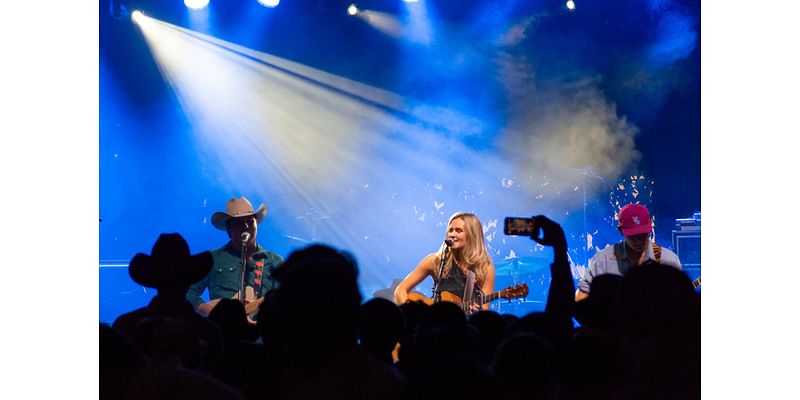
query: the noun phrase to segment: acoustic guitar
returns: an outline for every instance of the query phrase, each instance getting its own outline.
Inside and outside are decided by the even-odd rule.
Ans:
[[[254,288],[250,286],[246,286],[245,289],[245,303],[244,301],[245,312],[247,316],[253,318],[258,311],[260,305],[264,302],[264,297],[256,297]],[[210,301],[209,300],[208,304],[214,306],[221,300],[219,299],[214,299]],[[237,291],[230,299],[239,300],[239,294]]]
[[[523,283],[519,285],[510,286],[500,291],[485,296],[481,299],[475,298],[472,303],[481,306],[495,300],[500,298],[509,300],[517,298],[523,298],[527,296],[529,291],[528,288],[527,283]],[[441,294],[441,301],[452,302],[464,308],[463,302],[461,297],[448,291],[443,291]],[[434,304],[434,300],[418,293],[409,293],[407,301],[420,301],[428,305]]]

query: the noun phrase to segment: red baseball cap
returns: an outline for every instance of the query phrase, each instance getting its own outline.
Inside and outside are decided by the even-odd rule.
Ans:
[[[652,224],[649,212],[646,207],[638,204],[627,204],[619,212],[619,226],[624,236],[629,236],[648,233],[652,232]]]

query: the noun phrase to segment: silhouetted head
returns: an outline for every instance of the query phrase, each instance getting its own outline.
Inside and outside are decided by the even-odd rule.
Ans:
[[[632,269],[624,276],[621,286],[620,299],[621,318],[629,335],[640,337],[670,331],[694,328],[699,322],[699,300],[689,277],[682,271],[670,266],[662,265],[656,262],[649,262]]]
[[[203,279],[211,270],[213,263],[213,258],[209,252],[205,251],[191,256],[188,244],[180,234],[176,233],[161,234],[153,246],[150,255],[139,253],[134,256],[129,264],[129,274],[133,281],[143,286],[158,289],[159,293],[166,292],[185,294],[190,285]]]
[[[460,306],[451,302],[441,301],[433,304],[424,311],[419,322],[418,330],[422,330],[444,326],[464,326],[467,322],[466,316]]]
[[[361,305],[361,321],[360,338],[362,346],[368,351],[380,359],[391,358],[391,352],[403,334],[405,327],[405,321],[402,313],[399,307],[392,302],[382,298],[374,298]]]
[[[469,316],[468,321],[469,324],[477,328],[479,332],[487,334],[491,336],[504,336],[507,327],[505,319],[497,312],[489,310],[481,310]]]
[[[357,285],[357,267],[352,257],[325,245],[312,245],[312,246],[293,252],[279,268],[273,273],[273,277],[280,283],[273,300],[278,319],[290,352],[307,356],[321,355],[338,348],[355,346],[360,319],[361,294]]]
[[[418,301],[414,302],[407,302],[399,306],[400,309],[404,317],[405,321],[406,332],[412,333],[416,330],[426,311],[429,306],[422,302]]]
[[[445,361],[459,361],[480,363],[480,343],[475,329],[467,324],[461,325],[440,325],[418,330],[411,353],[401,351],[401,360],[410,362],[407,366],[412,374],[418,373],[431,366]]]
[[[234,341],[243,340],[252,341],[256,339],[258,334],[256,328],[248,323],[247,316],[244,306],[240,301],[232,299],[221,299],[208,315],[208,318],[216,323],[219,327],[226,341]]]
[[[509,334],[524,333],[532,333],[547,341],[552,345],[556,346],[560,338],[560,333],[557,329],[556,325],[551,317],[547,314],[543,312],[532,312],[514,321],[509,328]]]
[[[490,361],[499,345],[506,335],[507,327],[505,319],[498,312],[487,310],[482,310],[469,317],[468,321],[470,325],[476,328],[481,344],[481,358],[486,364]]]
[[[501,388],[505,391],[509,399],[515,398],[556,399],[560,390],[559,367],[556,351],[550,343],[537,335],[530,333],[519,333],[509,337],[499,347],[489,369],[496,379]]]
[[[592,280],[591,287],[591,296],[584,300],[576,303],[576,318],[584,326],[608,330],[617,328],[619,323],[619,302],[623,277],[613,274],[604,274],[596,277]]]

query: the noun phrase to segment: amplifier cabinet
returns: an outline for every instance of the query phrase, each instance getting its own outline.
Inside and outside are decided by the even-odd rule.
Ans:
[[[682,265],[699,267],[701,263],[701,233],[699,230],[687,231],[678,231],[672,230],[672,246],[681,261]]]

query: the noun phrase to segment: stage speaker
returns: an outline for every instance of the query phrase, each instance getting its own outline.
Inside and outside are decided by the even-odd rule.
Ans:
[[[699,268],[701,263],[701,232],[698,230],[694,231],[672,231],[672,237],[673,249],[674,249],[684,267],[695,268]]]

